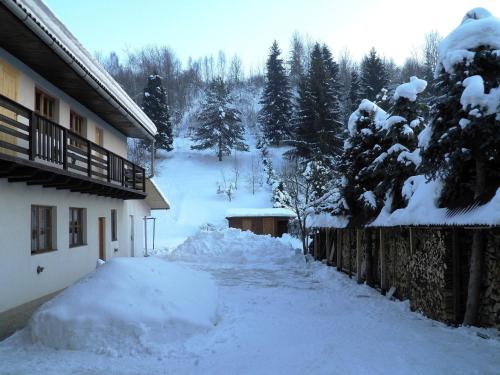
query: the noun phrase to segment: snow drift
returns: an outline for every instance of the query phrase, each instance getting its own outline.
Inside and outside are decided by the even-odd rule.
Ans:
[[[269,263],[281,264],[289,262],[296,263],[304,263],[304,258],[299,251],[291,245],[287,235],[282,239],[275,238],[268,235],[257,235],[249,231],[242,231],[239,229],[230,228],[222,231],[201,231],[197,234],[189,238],[170,254],[170,258],[178,260],[195,261],[205,262],[208,261],[220,261],[244,264],[247,263]]]
[[[176,341],[184,340],[191,335],[205,331],[216,323],[217,307],[217,291],[215,283],[209,274],[179,265],[170,263],[162,259],[152,258],[115,258],[102,265],[92,273],[68,288],[55,298],[43,305],[33,316],[30,324],[32,340],[57,349],[84,350],[114,355],[156,352],[163,345]]]

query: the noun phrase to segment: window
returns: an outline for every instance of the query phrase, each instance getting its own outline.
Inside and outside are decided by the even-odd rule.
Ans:
[[[84,128],[85,121],[84,117],[80,116],[80,115],[73,111],[70,111],[70,130],[80,135],[81,136],[85,136],[85,126]]]
[[[54,250],[54,238],[55,208],[43,206],[32,206],[31,209],[31,253],[35,254]]]
[[[55,120],[55,103],[56,103],[55,99],[51,97],[43,92],[37,89],[35,93],[35,111],[39,114],[51,120]]]
[[[69,208],[69,246],[73,247],[85,245],[85,238],[84,234],[85,226],[84,228],[85,214],[85,208]]]
[[[117,241],[117,211],[116,209],[112,209],[111,212],[111,240],[113,241]]]

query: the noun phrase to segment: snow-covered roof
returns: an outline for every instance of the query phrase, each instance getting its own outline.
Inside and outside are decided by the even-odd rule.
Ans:
[[[163,193],[159,187],[153,179],[146,179],[146,190],[147,196],[145,200],[149,207],[154,210],[159,209],[170,209],[171,207],[170,203]]]
[[[348,224],[348,218],[344,216],[334,216],[330,214],[326,213],[321,213],[317,214],[309,215],[306,219],[306,226],[310,228],[345,228]]]
[[[488,203],[469,209],[465,209],[453,214],[447,209],[438,207],[438,200],[441,194],[442,186],[441,182],[435,180],[427,181],[424,175],[417,175],[407,180],[403,187],[403,195],[409,200],[407,206],[390,213],[386,205],[378,216],[369,226],[376,227],[402,226],[411,225],[419,226],[436,225],[449,226],[460,225],[483,226],[500,226],[500,187],[497,191],[495,195]]]
[[[282,208],[231,208],[226,211],[226,218],[239,217],[278,217],[295,218],[296,214],[292,211],[288,209]]]
[[[151,135],[155,135],[157,131],[156,127],[150,119],[111,76],[92,56],[63,24],[41,0],[10,0],[3,3],[36,34],[78,74],[100,93],[103,98],[108,101],[128,118],[137,127],[141,127]]]
[[[500,49],[500,19],[494,16],[484,8],[474,8],[466,14],[460,25],[445,38],[443,39],[438,48],[439,61],[447,72],[452,72],[453,66],[457,63],[461,62],[464,58],[469,61],[475,56],[471,50],[478,47],[488,45],[491,49],[496,50]],[[438,64],[437,69],[441,69]]]

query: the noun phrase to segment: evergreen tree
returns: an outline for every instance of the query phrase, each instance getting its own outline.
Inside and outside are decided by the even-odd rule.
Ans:
[[[384,62],[377,55],[376,49],[372,48],[369,53],[369,54],[364,57],[361,64],[361,92],[363,97],[371,101],[375,101],[377,95],[381,90],[382,88],[387,87],[388,82],[387,73],[384,67]]]
[[[397,87],[393,98],[393,104],[389,112],[390,116],[380,125],[378,133],[379,143],[382,149],[374,163],[374,170],[379,180],[375,192],[378,200],[385,200],[387,193],[390,200],[390,212],[403,207],[405,203],[402,194],[402,188],[405,181],[410,177],[416,174],[416,169],[420,164],[420,153],[417,147],[418,141],[417,137],[424,126],[422,114],[424,106],[417,99],[417,95],[425,90],[427,82],[411,76],[410,81]]]
[[[358,108],[351,116],[349,120],[349,135],[344,144],[344,150],[339,169],[343,176],[340,199],[344,201],[343,205],[338,204],[339,207],[348,207],[347,211],[340,213],[349,215],[356,221],[362,219],[364,224],[377,213],[382,204],[381,200],[376,197],[375,193],[378,183],[374,161],[381,151],[380,141],[377,130],[379,121],[385,119],[386,113],[369,100],[363,99]]]
[[[248,147],[244,142],[244,129],[241,123],[240,117],[240,113],[234,106],[229,92],[223,80],[219,77],[211,82],[206,91],[206,96],[198,115],[199,127],[192,138],[197,144],[191,146],[192,149],[207,149],[212,148],[216,150],[219,161],[222,161],[223,155],[230,155],[232,150],[248,151]]]
[[[356,69],[351,70],[351,81],[349,95],[349,103],[350,105],[349,110],[349,114],[353,113],[356,109],[358,106],[361,99],[361,83],[359,75]]]
[[[290,72],[289,76],[290,78],[290,84],[293,89],[298,89],[299,84],[301,79],[304,74],[304,45],[302,40],[299,34],[296,31],[293,35],[291,45],[290,58],[289,62]]]
[[[173,141],[172,126],[170,118],[166,92],[162,84],[162,79],[158,74],[154,73],[148,77],[148,81],[143,93],[143,99],[142,108],[145,113],[157,127],[157,133],[155,137],[155,148],[170,151],[173,149]]]
[[[298,108],[299,106],[296,128],[295,154],[308,160],[320,157],[326,159],[340,155],[342,148],[342,124],[340,118],[339,102],[335,90],[335,75],[330,61],[326,62],[323,52],[319,44],[316,44],[312,50],[310,67],[307,75],[302,81],[299,88]]]
[[[289,138],[291,134],[291,123],[292,107],[290,90],[282,59],[279,57],[281,52],[276,41],[273,42],[270,53],[266,66],[267,66],[266,83],[261,100],[262,108],[259,114],[259,120],[266,140],[271,144],[278,146],[282,140]]]
[[[461,25],[444,40],[440,48],[439,74],[437,87],[439,94],[431,111],[431,122],[425,133],[421,136],[422,154],[422,171],[430,178],[438,178],[444,183],[440,199],[441,207],[463,207],[474,202],[483,202],[490,199],[500,185],[500,110],[498,96],[494,96],[500,89],[500,59],[496,50],[499,45],[492,45],[491,26],[481,28],[473,26],[486,22],[496,23],[496,30],[500,29],[499,21],[483,8],[477,8],[467,13]],[[473,233],[466,310],[464,320],[465,325],[477,324],[485,241],[485,235],[480,229]],[[452,44],[445,43],[447,39],[462,41],[458,47]],[[460,62],[455,58],[459,54],[464,57]]]

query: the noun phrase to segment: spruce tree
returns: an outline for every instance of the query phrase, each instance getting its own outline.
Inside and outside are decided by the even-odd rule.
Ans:
[[[376,50],[373,47],[368,54],[364,57],[361,64],[361,89],[362,97],[371,101],[375,101],[377,94],[380,93],[381,89],[387,86],[388,82],[387,74],[383,62],[377,54]]]
[[[155,149],[160,149],[170,151],[173,149],[173,141],[172,126],[168,108],[166,91],[162,84],[162,79],[156,72],[149,76],[148,79],[147,86],[144,88],[142,108],[145,113],[157,127],[157,133],[155,137]]]
[[[402,194],[402,188],[405,181],[410,177],[416,174],[416,170],[420,163],[420,151],[418,147],[418,135],[424,127],[424,121],[422,115],[425,106],[417,100],[417,95],[423,92],[427,85],[426,81],[411,76],[410,81],[397,87],[393,98],[393,103],[389,112],[390,117],[379,124],[378,133],[379,143],[381,150],[378,156],[374,161],[374,172],[379,180],[375,192],[378,200],[390,199],[390,212],[403,207],[405,203]]]
[[[240,117],[240,113],[234,106],[229,92],[223,80],[219,77],[211,82],[206,91],[204,100],[198,115],[199,127],[192,138],[197,144],[191,146],[192,149],[215,149],[219,161],[222,161],[223,155],[230,155],[233,150],[248,151],[248,147],[244,141],[244,129],[241,123]]]
[[[500,88],[500,59],[497,51],[500,44],[491,37],[491,30],[500,30],[499,21],[483,8],[476,8],[467,13],[461,25],[441,43],[440,52],[438,86],[439,94],[431,111],[431,123],[421,140],[422,150],[422,171],[430,178],[438,178],[444,183],[439,203],[443,207],[463,207],[475,202],[480,203],[488,200],[497,190],[500,185],[500,111],[498,96]],[[476,325],[478,321],[478,314],[485,240],[484,232],[476,230],[473,235],[466,309],[464,320],[464,325]],[[457,56],[462,56],[462,60],[457,60]]]
[[[273,42],[267,62],[266,83],[261,100],[262,107],[258,119],[263,131],[264,136],[269,144],[278,146],[284,140],[289,138],[291,134],[291,123],[292,107],[290,89],[288,81],[280,54],[281,52],[276,41]]]
[[[358,107],[359,103],[361,100],[361,81],[359,77],[359,75],[356,69],[353,69],[351,73],[351,88],[349,91],[349,102],[350,104],[349,113],[353,113]]]
[[[376,189],[379,182],[376,175],[374,161],[381,152],[380,140],[377,131],[379,121],[385,119],[386,113],[369,100],[363,99],[358,108],[350,117],[348,126],[349,130],[349,135],[344,144],[344,151],[339,168],[343,178],[340,199],[344,201],[344,205],[337,205],[348,208],[341,214],[349,214],[354,221],[362,220],[362,224],[368,222],[380,209],[382,202],[375,194]]]
[[[320,157],[325,160],[337,157],[342,152],[342,125],[340,118],[339,102],[335,90],[335,73],[332,69],[332,61],[325,61],[325,56],[320,45],[316,44],[312,50],[310,66],[307,76],[303,79],[299,87],[298,110],[296,129],[295,154],[308,160]]]

